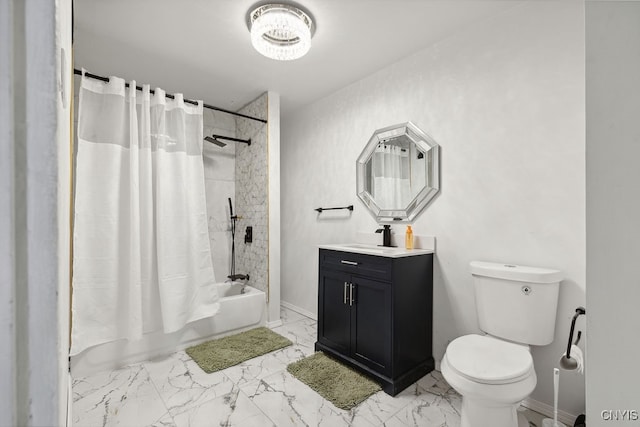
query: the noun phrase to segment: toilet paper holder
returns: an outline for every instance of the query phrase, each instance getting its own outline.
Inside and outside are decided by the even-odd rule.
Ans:
[[[568,360],[570,357],[570,352],[572,344],[575,325],[577,318],[581,315],[585,315],[586,311],[584,307],[577,307],[575,311],[576,311],[572,319],[570,330],[570,333],[567,346],[566,357]],[[581,331],[579,331],[577,340],[576,341],[576,345],[579,340],[581,335]]]

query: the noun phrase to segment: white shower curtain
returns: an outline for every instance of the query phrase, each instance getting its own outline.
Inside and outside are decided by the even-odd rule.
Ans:
[[[180,93],[171,101],[160,88],[151,96],[148,84],[141,92],[135,90],[135,80],[126,89],[124,80],[113,77],[106,83],[82,76],[79,97],[74,228],[72,315],[72,356],[91,346],[120,339],[137,340],[146,332],[160,330],[169,333],[179,330],[190,322],[214,315],[219,307],[209,243],[202,158],[203,128],[202,103],[196,106],[185,104]]]
[[[379,207],[386,210],[403,209],[407,206],[411,199],[410,176],[410,169],[408,151],[398,146],[388,145],[379,145],[374,152],[373,157],[373,180],[374,200]]]

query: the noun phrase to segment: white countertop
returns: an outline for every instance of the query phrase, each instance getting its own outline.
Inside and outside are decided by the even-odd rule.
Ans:
[[[388,247],[365,244],[357,243],[345,243],[343,244],[327,244],[319,245],[319,248],[347,252],[396,258],[435,253],[434,249],[406,249],[403,247]]]

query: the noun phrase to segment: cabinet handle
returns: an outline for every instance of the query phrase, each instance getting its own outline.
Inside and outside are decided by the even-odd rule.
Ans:
[[[358,262],[349,261],[345,260],[341,260],[341,263],[344,264],[356,266],[358,265]]]
[[[343,293],[344,297],[343,302],[345,305],[347,302],[347,286],[349,285],[348,282],[344,282],[344,289]]]
[[[352,306],[354,301],[353,296],[353,291],[354,285],[352,284],[350,284],[349,299],[349,305]]]

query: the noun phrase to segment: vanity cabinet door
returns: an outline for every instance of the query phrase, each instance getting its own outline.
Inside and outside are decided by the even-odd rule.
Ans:
[[[394,396],[434,369],[435,363],[432,354],[432,318],[433,254],[415,255],[396,258],[337,251],[321,248],[319,257],[318,318],[318,340],[315,344],[315,350],[325,352],[340,361],[374,378],[388,395]]]
[[[353,277],[353,298],[351,309],[351,354],[354,359],[385,375],[391,375],[391,341],[392,313],[392,288],[390,283],[381,282],[359,277]]]
[[[351,329],[350,322],[351,312],[348,300],[348,295],[351,275],[339,272],[325,270],[320,272],[319,292],[318,335],[319,342],[331,348],[344,354],[350,354]]]

